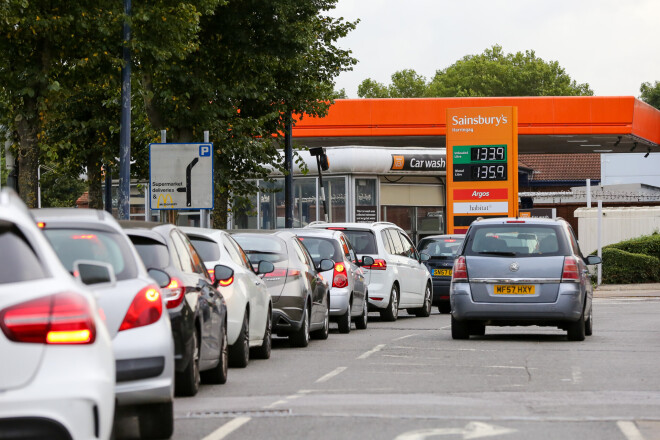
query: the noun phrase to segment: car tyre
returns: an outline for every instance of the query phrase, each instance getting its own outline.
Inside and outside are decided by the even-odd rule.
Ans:
[[[390,300],[386,309],[380,311],[381,318],[385,321],[396,321],[398,317],[398,298],[399,292],[396,284],[393,284],[391,290],[390,296]]]
[[[229,366],[239,368],[244,368],[248,365],[250,352],[249,345],[249,314],[247,310],[244,312],[244,317],[239,335],[236,341],[229,349]]]
[[[424,298],[424,302],[422,307],[414,311],[415,316],[420,317],[429,317],[431,313],[432,305],[432,296],[431,287],[428,283],[425,290]]]
[[[484,336],[486,332],[486,325],[481,322],[470,322],[469,325],[469,329],[470,335],[480,336]]]
[[[289,340],[291,345],[295,347],[299,347],[303,348],[309,346],[310,336],[310,322],[309,311],[307,307],[303,310],[303,321],[301,326],[299,330],[289,335]]]
[[[228,365],[229,361],[228,356],[228,351],[227,328],[225,323],[222,337],[218,364],[213,368],[209,370],[201,372],[201,378],[203,383],[212,384],[225,384],[228,377]]]
[[[469,339],[470,335],[469,328],[469,322],[456,320],[452,315],[451,320],[451,330],[452,338],[456,340],[464,340]]]
[[[585,323],[585,335],[588,336],[592,336],[593,332],[593,311],[590,311],[589,316]]]
[[[357,329],[363,330],[367,328],[368,320],[368,316],[367,295],[365,292],[365,296],[363,302],[363,307],[362,314],[358,317],[355,320],[355,324]]]
[[[338,320],[338,326],[339,332],[345,334],[350,333],[351,327],[351,312],[352,304],[349,302],[346,313],[340,316]]]
[[[446,301],[447,302],[443,302],[439,303],[438,308],[439,312],[442,314],[449,314],[451,311],[451,306],[450,302]]]
[[[252,348],[250,354],[253,358],[258,359],[269,359],[271,355],[272,347],[272,324],[271,317],[272,313],[269,307],[267,318],[266,326],[261,346]]]
[[[194,331],[192,339],[193,345],[191,352],[191,357],[186,368],[183,371],[175,373],[175,394],[178,396],[185,396],[190,397],[196,395],[199,389],[201,378],[199,368],[199,337],[196,331]]]
[[[329,299],[327,302],[328,306],[326,308],[324,320],[322,328],[313,332],[312,332],[311,336],[317,339],[322,340],[326,340],[329,335],[329,320],[330,322],[329,313]]]
[[[586,325],[585,321],[583,317],[582,317],[576,321],[568,323],[567,328],[567,336],[569,341],[584,341],[586,333]]]
[[[173,403],[171,402],[142,405],[138,408],[138,418],[140,438],[145,439],[166,439],[172,437],[174,425],[173,408]]]

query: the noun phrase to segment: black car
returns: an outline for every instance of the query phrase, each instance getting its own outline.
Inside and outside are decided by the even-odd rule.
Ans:
[[[466,236],[462,234],[453,234],[451,235],[436,235],[424,237],[418,244],[418,251],[430,255],[430,259],[424,262],[430,273],[432,278],[433,288],[433,299],[432,304],[438,307],[440,313],[450,313],[451,309],[450,305],[449,290],[451,282],[454,260]]]
[[[216,288],[220,280],[212,281],[201,258],[187,236],[174,225],[137,221],[121,221],[120,223],[136,248],[146,267],[159,269],[167,273],[171,279],[171,284],[163,292],[170,317],[175,349],[175,394],[182,396],[194,396],[197,392],[201,381],[208,383],[225,383],[227,379],[228,353],[227,332],[227,310],[225,300]]]
[[[307,347],[311,336],[320,339],[327,339],[329,328],[329,285],[318,273],[334,268],[334,261],[327,259],[321,260],[317,266],[308,252],[296,235],[289,231],[267,231],[263,233],[233,233],[233,237],[241,246],[254,266],[258,266],[260,261],[267,261],[273,263],[275,270],[264,275],[264,280],[271,295],[273,304],[272,327],[278,336],[287,336],[292,346]]]

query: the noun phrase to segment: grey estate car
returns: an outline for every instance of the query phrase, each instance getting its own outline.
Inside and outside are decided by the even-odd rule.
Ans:
[[[451,311],[451,327],[453,339],[467,339],[472,335],[484,335],[486,326],[514,326],[525,325],[554,326],[567,331],[569,340],[581,341],[593,332],[592,299],[592,288],[586,265],[601,264],[601,259],[596,256],[583,257],[571,226],[562,219],[520,218],[497,218],[475,221],[468,229],[464,243],[455,261],[450,291]]]

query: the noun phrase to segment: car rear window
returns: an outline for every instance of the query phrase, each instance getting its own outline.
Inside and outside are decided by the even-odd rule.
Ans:
[[[165,269],[170,263],[170,256],[167,246],[155,240],[145,237],[129,235],[129,237],[134,245],[146,268]]]
[[[232,236],[241,247],[247,255],[251,263],[255,265],[262,261],[268,261],[274,264],[275,267],[288,267],[288,255],[284,241],[278,238],[265,235],[242,235],[238,234]]]
[[[3,262],[0,265],[0,284],[14,283],[46,278],[47,276],[46,271],[34,250],[30,245],[26,238],[16,226],[7,222],[0,222],[0,248],[5,255],[12,257],[3,258]]]
[[[348,238],[351,243],[357,254],[377,254],[376,240],[372,232],[368,230],[347,230],[342,231]]]
[[[194,236],[188,236],[193,245],[201,257],[204,262],[220,260],[220,252],[217,242]]]
[[[88,229],[46,229],[44,232],[67,271],[73,272],[73,265],[76,260],[89,260],[107,263],[113,267],[117,280],[125,280],[137,277],[137,270],[136,263],[127,240],[118,233]]]
[[[453,258],[459,251],[464,240],[463,237],[452,238],[448,237],[441,238],[427,238],[422,240],[419,246],[419,252],[424,252],[432,257],[449,257]]]
[[[525,257],[565,255],[565,245],[563,241],[559,227],[550,225],[506,224],[504,225],[486,225],[474,227],[471,231],[465,251],[466,255],[500,254]]]
[[[330,238],[312,237],[299,236],[299,238],[307,249],[316,265],[318,265],[322,259],[330,259],[336,262],[342,261],[343,260],[341,248],[338,241]]]

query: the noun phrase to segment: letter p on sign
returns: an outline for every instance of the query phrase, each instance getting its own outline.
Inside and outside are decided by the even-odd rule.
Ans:
[[[211,146],[209,145],[200,145],[199,148],[199,156],[202,157],[209,157],[211,154]]]

